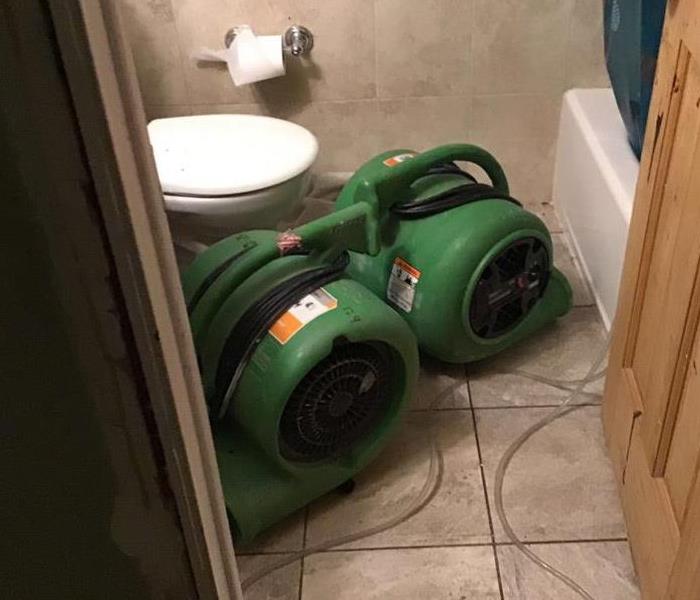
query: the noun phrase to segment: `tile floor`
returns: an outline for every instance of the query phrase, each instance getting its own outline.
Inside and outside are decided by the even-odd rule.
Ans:
[[[239,567],[243,576],[271,560],[314,543],[374,524],[392,516],[420,490],[427,475],[429,456],[428,436],[434,435],[444,455],[445,470],[442,484],[430,506],[398,527],[358,542],[304,559],[261,580],[246,593],[248,600],[570,600],[578,597],[527,560],[505,537],[493,507],[494,473],[503,450],[525,428],[563,399],[566,393],[507,372],[520,368],[546,376],[573,378],[584,376],[604,341],[604,331],[589,293],[561,234],[554,234],[557,262],[574,286],[575,307],[570,314],[528,341],[494,358],[465,368],[424,359],[417,395],[399,433],[377,460],[357,477],[357,487],[350,496],[331,494],[296,514],[239,554]],[[591,384],[577,409],[535,436],[512,461],[503,495],[514,528],[536,553],[563,569],[586,588],[593,597],[608,600],[631,600],[639,598],[615,483],[605,451],[600,418],[600,383]]]

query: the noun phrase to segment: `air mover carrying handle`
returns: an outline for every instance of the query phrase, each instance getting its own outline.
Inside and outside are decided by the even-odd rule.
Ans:
[[[339,251],[349,249],[358,252],[374,255],[379,251],[380,245],[378,203],[375,198],[371,201],[357,203],[347,207],[341,211],[337,211],[298,227],[294,232],[300,237],[300,242],[304,249],[311,251],[327,251],[335,246]]]
[[[426,175],[434,167],[457,161],[466,161],[481,167],[489,177],[496,192],[507,195],[509,190],[507,179],[498,161],[487,151],[477,146],[468,144],[455,144],[438,147],[421,154],[405,150],[393,151],[379,155],[361,167],[344,188],[338,201],[336,212],[297,228],[295,232],[304,248],[308,250],[326,249],[335,246],[375,256],[380,247],[379,222],[385,212],[394,205],[410,196],[410,186],[418,179]]]
[[[381,173],[381,179],[374,182],[378,197],[407,191],[416,180],[426,175],[433,168],[441,164],[462,161],[470,162],[482,168],[487,174],[496,190],[505,194],[509,194],[509,187],[504,171],[496,159],[485,150],[477,146],[468,144],[454,144],[436,148],[399,163],[394,166],[386,166],[387,160],[382,163],[385,168]]]
[[[464,161],[472,163],[483,169],[490,179],[495,190],[504,194],[509,194],[509,187],[504,171],[496,159],[488,152],[479,146],[468,144],[453,144],[438,147],[423,153],[417,153],[410,150],[395,150],[384,153],[374,158],[359,169],[344,188],[337,202],[338,209],[344,209],[353,204],[362,202],[375,205],[380,214],[410,196],[410,187],[418,179],[428,174],[431,169],[442,164],[458,161]]]

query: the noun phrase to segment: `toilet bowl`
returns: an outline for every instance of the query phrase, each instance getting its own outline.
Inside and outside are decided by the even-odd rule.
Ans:
[[[303,200],[310,183],[312,166],[318,154],[318,144],[314,135],[301,126],[283,120],[262,116],[225,114],[157,119],[149,123],[148,129],[172,234],[176,245],[187,248],[200,244],[210,244],[236,232],[252,229],[272,229],[284,227],[302,211]]]

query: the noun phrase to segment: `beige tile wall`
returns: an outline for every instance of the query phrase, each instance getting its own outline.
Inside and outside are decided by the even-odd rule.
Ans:
[[[321,154],[317,168],[324,170],[353,170],[376,152],[394,147],[423,149],[446,142],[469,141],[487,146],[502,161],[512,181],[514,194],[531,204],[549,201],[555,138],[561,94],[570,87],[608,86],[603,62],[601,0],[121,0],[149,117],[224,112],[267,114],[298,122],[313,131],[320,140]],[[292,22],[310,26],[317,40],[311,59],[288,59],[288,75],[282,78],[240,88],[234,87],[223,65],[198,64],[188,57],[199,46],[222,47],[224,33],[230,26],[247,22],[260,34],[280,33]]]

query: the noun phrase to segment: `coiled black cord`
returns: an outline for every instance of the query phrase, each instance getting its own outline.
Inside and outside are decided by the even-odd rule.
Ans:
[[[521,202],[509,195],[497,191],[492,185],[478,183],[474,177],[453,163],[446,163],[432,168],[427,175],[448,174],[461,175],[471,182],[442,192],[428,198],[408,203],[394,205],[390,210],[402,220],[413,220],[425,218],[464,205],[482,200],[497,199],[504,200],[522,206]]]
[[[428,175],[456,175],[461,176],[469,180],[473,183],[477,183],[476,178],[453,162],[439,164],[433,167],[428,171]]]
[[[207,275],[190,299],[187,304],[187,311],[189,316],[191,316],[199,302],[207,292],[224,272],[239,258],[251,250],[253,246],[251,245],[242,249],[238,252],[224,261]]]
[[[220,354],[215,377],[215,389],[210,405],[220,419],[227,412],[229,400],[251,356],[269,329],[280,317],[291,306],[307,295],[324,285],[340,278],[349,262],[349,253],[343,252],[333,264],[304,271],[282,282],[271,290],[249,308],[231,329]]]

